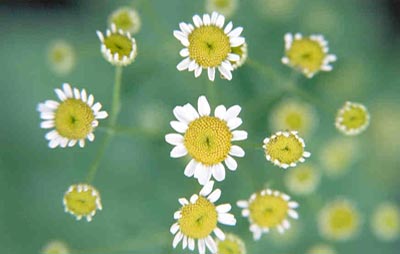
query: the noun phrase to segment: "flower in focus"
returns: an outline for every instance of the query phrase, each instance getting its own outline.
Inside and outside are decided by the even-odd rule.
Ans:
[[[343,107],[338,111],[336,118],[335,125],[337,129],[346,135],[356,135],[364,131],[368,127],[370,119],[369,113],[364,105],[357,103],[347,101]]]
[[[265,189],[257,193],[252,194],[249,200],[241,200],[237,202],[238,207],[242,208],[242,217],[249,217],[250,226],[250,230],[253,234],[254,240],[259,240],[263,233],[267,233],[271,229],[277,228],[278,232],[282,233],[290,227],[289,217],[296,219],[298,218],[298,214],[294,209],[298,208],[298,203],[290,200],[289,196],[283,193],[269,189]]]
[[[177,69],[181,71],[185,70],[194,71],[195,77],[199,77],[203,69],[207,69],[209,80],[214,81],[217,69],[225,79],[232,80],[232,72],[234,69],[231,62],[236,62],[240,60],[240,56],[232,52],[233,48],[238,47],[245,43],[245,38],[240,36],[243,29],[242,27],[233,28],[232,22],[229,22],[224,29],[225,17],[222,15],[214,12],[210,15],[205,13],[202,18],[198,15],[193,16],[194,25],[181,22],[179,25],[181,30],[175,30],[173,34],[181,43],[185,47],[180,51],[180,55],[185,58],[177,65]]]
[[[54,148],[58,146],[63,147],[71,147],[78,143],[80,147],[84,147],[86,137],[89,141],[93,141],[95,136],[93,135],[94,128],[98,126],[98,120],[106,118],[108,115],[106,111],[100,111],[102,106],[99,102],[95,103],[93,95],[87,95],[85,88],[80,91],[76,88],[71,88],[70,84],[64,83],[63,85],[63,89],[54,89],[61,102],[50,100],[38,104],[37,110],[39,110],[42,121],[40,126],[44,129],[53,129],[44,136],[49,142],[49,147]]]
[[[56,240],[48,242],[43,248],[42,247],[41,254],[69,254],[70,252],[68,246],[64,242],[57,240]]]
[[[298,136],[296,131],[280,131],[273,134],[270,138],[265,138],[263,142],[264,143],[263,147],[265,151],[266,157],[267,160],[282,168],[295,167],[298,162],[304,162],[306,157],[307,158],[312,155],[304,150],[305,146],[303,139]]]
[[[318,185],[320,181],[320,177],[319,173],[314,166],[308,164],[306,165],[301,165],[289,171],[285,175],[284,181],[287,188],[291,193],[298,195],[307,195],[314,192]]]
[[[222,104],[215,108],[214,116],[210,116],[211,108],[205,96],[200,96],[198,100],[198,105],[197,110],[190,104],[175,107],[173,112],[178,121],[171,121],[171,127],[180,134],[173,133],[165,135],[165,140],[170,144],[175,146],[172,150],[170,154],[172,158],[178,158],[189,154],[192,158],[185,168],[184,174],[188,177],[194,176],[198,181],[202,185],[206,184],[213,176],[217,181],[221,181],[225,179],[225,169],[223,163],[232,171],[237,170],[237,162],[231,156],[242,157],[246,154],[243,149],[236,145],[232,145],[232,141],[238,141],[247,139],[247,132],[240,130],[234,130],[242,124],[242,120],[238,116],[241,110],[241,106],[235,105],[227,109]]]
[[[102,210],[100,195],[98,191],[92,186],[87,184],[78,184],[74,185],[71,185],[68,189],[64,195],[63,202],[65,211],[75,216],[77,220],[81,220],[83,216],[87,218],[85,219],[89,222],[91,221],[93,216],[96,214],[96,210]]]
[[[111,30],[107,30],[105,36],[99,31],[97,31],[97,35],[101,43],[101,51],[105,59],[112,64],[118,66],[126,66],[132,63],[136,57],[137,53],[137,49],[136,40],[132,38],[130,32],[125,32],[121,29],[117,29],[116,24],[111,24]]]
[[[292,67],[300,71],[309,78],[312,78],[317,72],[322,71],[330,71],[334,68],[329,63],[336,61],[336,56],[332,54],[328,54],[328,43],[322,35],[312,35],[308,37],[304,37],[299,33],[292,35],[291,33],[287,33],[284,37],[285,43],[285,55],[282,59],[282,63]]]
[[[355,237],[358,232],[360,228],[361,221],[359,213],[355,206],[349,201],[345,199],[339,199],[326,204],[320,212],[318,216],[318,227],[321,235],[327,239],[337,241],[345,241]]]
[[[49,65],[52,70],[56,73],[60,75],[64,75],[70,73],[74,67],[76,63],[75,50],[71,44],[63,40],[58,40],[51,43],[47,51],[47,56]]]
[[[238,236],[231,234],[226,234],[225,236],[225,240],[216,240],[217,248],[217,254],[246,254],[246,250],[245,245],[242,239],[241,240]]]
[[[180,197],[179,202],[182,206],[178,211],[174,213],[174,219],[178,221],[171,226],[170,231],[175,236],[173,242],[174,249],[182,240],[182,246],[184,250],[187,246],[190,250],[194,251],[196,242],[197,240],[198,250],[200,254],[204,254],[206,251],[206,247],[213,253],[217,253],[217,244],[211,236],[212,232],[221,240],[225,240],[225,234],[218,228],[217,223],[233,226],[236,224],[236,220],[232,214],[228,213],[231,209],[231,204],[224,204],[216,206],[214,204],[220,197],[221,193],[220,189],[213,190],[214,181],[209,181],[200,191],[199,195],[193,194],[189,200]]]
[[[393,203],[386,202],[379,205],[374,212],[373,216],[371,220],[371,227],[373,232],[380,240],[389,242],[398,239],[400,235],[400,210],[398,206]]]
[[[271,112],[270,125],[273,131],[283,130],[287,130],[298,131],[301,135],[306,136],[310,135],[314,129],[318,120],[317,115],[314,108],[310,104],[293,99],[286,99],[278,104]]]
[[[236,10],[238,6],[238,0],[206,0],[206,11],[210,13],[211,13],[215,11],[219,13],[220,13],[226,17],[232,16],[233,14]]]
[[[141,22],[140,17],[138,13],[135,9],[128,7],[121,7],[110,14],[108,21],[110,26],[112,26],[112,24],[115,24],[116,28],[132,34],[135,34],[139,32],[141,26]]]

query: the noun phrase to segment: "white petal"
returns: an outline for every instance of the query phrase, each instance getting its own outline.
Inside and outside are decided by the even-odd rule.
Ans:
[[[85,140],[84,139],[80,139],[79,141],[79,145],[82,149],[85,145]]]
[[[176,146],[171,150],[170,155],[172,158],[179,158],[184,156],[188,153],[184,145],[177,145],[179,146]]]
[[[85,89],[82,89],[81,94],[81,98],[83,102],[86,102],[87,100],[87,94]]]
[[[184,175],[188,177],[192,177],[194,174],[195,170],[197,166],[197,163],[193,158],[187,165],[185,168],[184,173]]]
[[[236,160],[232,158],[232,157],[228,155],[226,159],[225,160],[225,164],[227,165],[228,169],[232,170],[233,171],[237,169],[237,164]]]
[[[199,167],[199,165],[196,169],[196,170],[198,174],[198,178],[197,178],[200,185],[204,185],[208,182],[210,181],[211,177],[211,168],[207,166],[203,166]]]
[[[293,210],[289,210],[288,213],[288,215],[294,219],[298,219],[299,217],[299,216],[297,212]]]
[[[188,241],[187,243],[187,237],[185,234],[182,241],[182,249],[185,249],[187,246]]]
[[[211,20],[210,15],[208,14],[204,14],[203,17],[203,21],[204,25],[208,26],[209,24],[210,26]]]
[[[167,134],[165,137],[166,142],[172,145],[176,145],[183,144],[183,140],[184,140],[182,135],[173,133],[174,134]]]
[[[205,254],[205,243],[204,239],[199,239],[198,242],[198,246],[199,254]]]
[[[63,101],[67,99],[67,97],[62,90],[57,88],[56,90],[55,88],[55,91],[58,97],[61,101]]]
[[[185,35],[186,34],[180,31],[176,30],[174,31],[173,32],[174,37],[178,39],[179,41],[186,40],[187,40],[187,36]]]
[[[221,66],[219,66],[218,69],[223,76],[228,80],[231,80],[232,79],[232,75],[230,71],[225,68]]]
[[[247,132],[242,130],[236,130],[232,132],[233,138],[232,136],[232,141],[237,141],[246,140],[248,136]]]
[[[52,120],[47,120],[49,121],[45,121],[41,122],[40,127],[44,129],[53,128],[55,126],[55,122]]]
[[[94,102],[94,96],[91,94],[88,96],[87,105],[89,105],[89,107],[93,107],[92,106]]]
[[[297,202],[293,201],[292,201],[288,203],[289,208],[294,208],[294,209],[299,207],[299,204]]]
[[[243,43],[244,45],[245,39],[246,38],[240,37],[232,37],[234,38],[230,38],[230,41],[231,47],[237,47],[242,45]]]
[[[183,234],[180,232],[178,232],[175,236],[173,242],[173,248],[177,248],[176,247],[182,239],[183,238]]]
[[[180,133],[185,133],[186,129],[187,131],[188,126],[185,124],[181,122],[175,121],[171,121],[170,124],[172,128],[176,131]]]
[[[238,157],[244,157],[245,153],[243,149],[240,147],[236,145],[233,145],[231,148],[230,152],[228,153],[231,155]]]
[[[92,110],[96,113],[100,110],[102,106],[101,103],[98,102],[96,103],[92,106]]]
[[[240,60],[240,56],[236,54],[230,53],[229,53],[227,58],[230,62],[231,61],[235,62]]]
[[[195,60],[193,60],[189,63],[188,68],[189,71],[194,71],[198,66],[198,65]]]
[[[190,203],[194,204],[197,200],[198,199],[198,195],[194,194],[193,194],[190,199]]]
[[[179,26],[183,33],[184,32],[186,34],[187,34],[191,33],[191,29],[190,28],[186,23],[182,22],[178,24],[180,25]]]
[[[219,181],[219,182],[224,180],[225,178],[225,169],[222,163],[219,163],[213,166],[212,167],[212,173],[214,178],[218,181]]]
[[[211,24],[215,24],[218,17],[218,13],[217,12],[213,12],[211,16]]]
[[[229,120],[228,120],[227,124],[230,130],[233,130],[240,126],[243,122],[242,122],[241,118],[235,117],[237,118],[232,118]]]
[[[215,116],[222,120],[225,120],[226,114],[226,110],[225,106],[221,105],[220,105],[216,107],[214,114]]]
[[[182,48],[184,49],[180,50],[180,53],[179,51],[180,56],[184,57],[188,57],[189,56],[189,52],[188,48]]]
[[[191,62],[190,58],[186,58],[184,59],[177,65],[177,69],[180,71],[182,71],[188,69],[189,63]]]
[[[217,237],[218,238],[222,241],[225,240],[225,235],[222,230],[217,227],[213,230],[214,233]]]
[[[202,67],[198,66],[195,70],[195,74],[194,72],[196,78],[200,76],[202,72]]]
[[[208,76],[209,80],[214,81],[215,79],[215,67],[209,67],[208,70]]]
[[[247,208],[248,206],[248,201],[244,200],[238,200],[240,201],[236,201],[238,202],[236,203],[238,207],[243,208]]]
[[[210,194],[212,190],[214,185],[214,181],[210,181],[205,185],[204,185],[199,194],[205,197],[209,195]]]
[[[59,145],[60,141],[61,140],[57,137],[53,139],[48,143],[49,148],[50,147],[51,148],[55,148]]]
[[[230,211],[231,209],[231,205],[229,204],[224,204],[217,206],[216,209],[218,212],[219,213],[226,213]]]
[[[195,240],[193,238],[189,238],[188,241],[188,248],[193,251],[195,248]]]
[[[51,131],[47,133],[46,133],[45,137],[47,140],[51,140],[54,139],[54,138],[59,136],[58,132],[55,130],[53,130]]]
[[[63,89],[66,96],[66,97],[71,98],[73,97],[73,95],[71,87],[68,83],[64,83],[63,85]]]
[[[227,110],[226,115],[226,116],[225,120],[229,121],[231,119],[238,117],[238,115],[239,115],[241,111],[241,107],[239,105],[235,105],[231,107]]]
[[[94,134],[93,133],[89,133],[87,136],[88,140],[92,142],[95,138]]]
[[[54,110],[58,108],[59,104],[58,102],[51,100],[46,100],[45,103],[44,103],[47,108],[52,109]]]
[[[221,224],[229,225],[233,226],[236,225],[236,220],[232,214],[228,214],[227,213],[223,214],[219,214],[218,217],[218,222],[223,223]]]
[[[225,20],[225,17],[223,15],[219,15],[216,21],[216,26],[221,27],[219,28],[223,28]]]
[[[215,189],[207,198],[210,202],[214,203],[215,202],[220,198],[221,194],[221,190],[219,189]]]
[[[104,119],[108,117],[108,113],[105,111],[101,111],[96,114],[96,119]]]
[[[182,106],[177,106],[173,109],[173,113],[177,120],[185,124],[187,124],[192,121],[190,115],[188,115],[187,110]]]
[[[193,18],[194,25],[197,27],[199,27],[203,25],[202,19],[199,17],[201,16],[195,15]]]
[[[178,223],[174,223],[170,228],[170,232],[174,235],[178,232],[179,228],[179,224]]]
[[[224,32],[225,34],[229,34],[233,27],[232,21],[231,23],[230,21],[226,26],[224,30]]]
[[[185,198],[179,198],[178,201],[182,206],[188,205],[189,203],[189,201]]]
[[[210,235],[206,237],[205,241],[206,245],[211,252],[212,253],[216,253],[217,251],[217,247],[215,242]]]
[[[73,90],[75,98],[78,99],[80,99],[80,91],[76,88],[73,89]]]
[[[209,104],[205,96],[200,96],[198,100],[198,111],[201,117],[202,116],[208,116],[210,115],[211,109]]]
[[[237,37],[242,33],[243,29],[242,27],[237,27],[228,34],[229,37]]]
[[[44,120],[51,120],[55,118],[55,113],[51,111],[49,112],[43,112],[40,114],[40,118]]]

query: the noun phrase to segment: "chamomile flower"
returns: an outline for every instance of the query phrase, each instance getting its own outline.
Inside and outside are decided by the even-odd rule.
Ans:
[[[75,216],[77,220],[81,220],[83,216],[87,218],[85,219],[89,222],[91,221],[97,210],[102,210],[100,195],[98,191],[92,186],[87,184],[78,184],[74,185],[71,185],[68,189],[64,195],[63,202],[65,211]]]
[[[245,245],[242,239],[241,239],[237,236],[233,234],[226,234],[224,240],[220,240],[218,239],[216,240],[217,248],[217,254],[246,254],[246,250]]]
[[[101,51],[105,59],[112,64],[118,66],[126,66],[132,63],[136,57],[137,53],[137,49],[136,40],[132,38],[130,32],[125,32],[121,29],[117,29],[116,25],[112,23],[111,29],[107,30],[105,36],[99,31],[97,31],[97,35],[101,43]]]
[[[319,172],[315,168],[315,167],[309,164],[303,164],[293,169],[286,173],[284,178],[284,182],[288,190],[292,193],[298,195],[307,195],[315,191],[320,181],[320,176]]]
[[[214,203],[220,198],[221,193],[220,189],[213,190],[214,181],[209,181],[200,191],[199,195],[195,194],[191,196],[190,201],[185,198],[180,198],[179,202],[182,206],[178,211],[174,213],[174,218],[178,221],[171,226],[170,231],[175,236],[173,242],[174,249],[182,240],[182,246],[184,250],[187,246],[190,250],[194,251],[196,242],[197,240],[198,250],[200,254],[204,254],[206,251],[206,247],[213,253],[217,253],[217,246],[215,241],[210,234],[213,233],[221,240],[225,240],[225,235],[221,229],[217,225],[217,223],[233,226],[236,224],[236,220],[232,214],[228,213],[231,209],[231,204],[224,204],[216,206]]]
[[[132,34],[135,34],[140,31],[141,23],[140,17],[138,13],[135,9],[128,7],[122,7],[112,12],[108,19],[109,26],[110,25],[115,24],[116,28]]]
[[[337,129],[346,135],[356,135],[362,132],[368,127],[370,119],[369,113],[367,109],[364,105],[357,103],[347,101],[344,105],[338,112],[336,118],[335,125]]]
[[[53,148],[59,146],[64,148],[68,146],[71,147],[78,143],[80,147],[84,147],[86,137],[89,141],[93,141],[95,137],[93,133],[94,129],[98,126],[98,120],[106,118],[108,115],[106,111],[100,111],[102,106],[99,102],[95,103],[93,95],[87,95],[85,88],[80,91],[76,88],[71,88],[70,84],[64,83],[62,89],[55,89],[55,92],[60,100],[60,102],[52,100],[48,100],[42,103],[39,103],[37,109],[40,113],[42,121],[40,126],[44,129],[53,129],[44,136],[49,142],[48,147]]]
[[[60,75],[65,75],[71,72],[74,67],[75,67],[76,61],[75,51],[72,45],[66,41],[62,40],[58,40],[52,42],[49,47],[47,53],[48,63],[50,68],[56,73]]]
[[[296,99],[289,98],[284,100],[274,107],[271,113],[270,124],[271,128],[275,131],[282,130],[289,130],[298,131],[302,135],[307,136],[311,134],[314,129],[318,121],[316,112],[313,106],[307,103],[299,101]]]
[[[173,34],[181,43],[185,47],[180,51],[180,55],[185,58],[177,65],[177,69],[181,71],[185,70],[194,71],[195,77],[199,77],[203,69],[207,69],[208,77],[211,81],[214,81],[216,69],[218,70],[225,79],[232,80],[232,72],[234,69],[231,62],[235,62],[240,60],[240,56],[232,51],[233,48],[238,47],[245,43],[245,38],[240,36],[243,29],[242,27],[233,28],[232,22],[229,22],[224,29],[225,17],[214,11],[211,15],[205,13],[202,18],[198,15],[193,16],[194,25],[181,22],[179,25],[181,30],[175,30]]]
[[[330,245],[324,244],[317,244],[313,246],[305,253],[308,254],[336,254],[336,251]]]
[[[395,204],[386,202],[379,205],[374,212],[373,216],[371,220],[371,227],[373,232],[380,240],[389,242],[398,239],[400,235],[400,211],[399,207]]]
[[[343,199],[338,199],[325,205],[318,215],[318,227],[321,235],[327,239],[337,241],[345,241],[355,237],[358,232],[360,228],[361,221],[359,212],[353,204],[349,200]]]
[[[236,145],[232,145],[232,141],[238,141],[247,139],[247,132],[242,130],[234,130],[242,124],[242,120],[238,116],[241,110],[241,106],[235,105],[227,109],[222,105],[217,106],[214,113],[214,116],[210,116],[211,108],[205,96],[200,96],[198,100],[198,105],[197,110],[189,103],[183,106],[178,106],[174,108],[173,112],[178,121],[171,121],[171,127],[180,134],[167,134],[165,137],[166,142],[175,146],[170,153],[171,158],[178,158],[189,154],[192,158],[185,168],[184,174],[188,177],[194,176],[202,186],[206,184],[213,176],[217,181],[221,181],[225,179],[225,169],[222,162],[224,162],[228,169],[233,171],[237,169],[237,162],[231,156],[242,157],[246,154],[243,149]]]
[[[240,46],[236,47],[232,47],[232,53],[233,53],[239,56],[239,60],[235,61],[231,61],[231,63],[233,67],[234,70],[240,67],[244,64],[247,59],[248,55],[248,47],[246,42]]]
[[[292,67],[300,71],[309,78],[312,78],[317,72],[322,71],[330,71],[334,68],[329,64],[336,61],[336,56],[328,53],[328,43],[322,35],[312,35],[308,37],[304,37],[299,33],[292,35],[291,33],[287,33],[284,37],[285,43],[285,55],[282,59],[282,63]]]
[[[227,17],[232,15],[236,10],[238,6],[238,0],[206,0],[206,11],[210,13],[211,13],[214,11],[215,11],[222,14]]]
[[[278,131],[270,137],[264,139],[263,143],[264,143],[263,147],[265,151],[266,157],[267,160],[280,167],[285,169],[289,167],[295,167],[298,162],[304,162],[306,158],[310,157],[312,154],[304,150],[305,146],[304,140],[297,135],[297,131]]]
[[[66,243],[63,242],[58,240],[54,240],[52,241],[51,241],[46,244],[41,251],[41,254],[69,254],[70,252],[70,251]]]
[[[250,224],[250,230],[253,234],[254,240],[259,240],[263,233],[267,233],[272,229],[277,229],[281,234],[291,226],[288,217],[295,219],[298,219],[298,214],[294,209],[298,208],[298,203],[290,200],[289,196],[283,193],[269,189],[265,189],[257,193],[252,194],[249,200],[241,200],[237,202],[238,207],[243,208],[242,213],[242,217],[248,217]]]

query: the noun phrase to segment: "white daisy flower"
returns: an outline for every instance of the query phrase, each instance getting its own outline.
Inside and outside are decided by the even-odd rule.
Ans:
[[[370,121],[370,117],[369,113],[367,109],[363,104],[347,101],[339,110],[336,117],[335,121],[335,125],[337,129],[346,135],[356,135],[361,133],[366,130],[369,125]]]
[[[97,35],[101,43],[101,51],[105,59],[112,64],[118,66],[126,66],[130,64],[135,60],[137,53],[137,48],[136,41],[129,32],[125,32],[121,29],[117,29],[116,24],[111,24],[111,30],[107,30],[104,36],[101,31],[97,31]]]
[[[138,33],[141,27],[141,20],[139,15],[137,11],[131,7],[125,6],[126,7],[121,7],[112,12],[108,19],[110,25],[115,24],[116,28],[134,34]]]
[[[322,71],[330,71],[334,68],[330,64],[331,62],[335,62],[337,59],[336,55],[332,54],[328,54],[329,49],[328,47],[328,43],[322,35],[311,35],[307,37],[304,37],[299,33],[294,34],[288,33],[284,35],[285,45],[285,55],[282,59],[282,63],[290,66],[296,69],[299,69],[303,74],[309,78],[312,78],[317,72]]]
[[[283,193],[269,189],[265,189],[257,193],[253,193],[248,201],[246,200],[241,200],[237,202],[237,207],[243,208],[242,213],[242,217],[248,217],[250,224],[249,228],[253,235],[254,240],[259,240],[263,233],[268,233],[272,229],[276,228],[279,233],[283,233],[290,228],[290,223],[288,217],[295,219],[298,219],[298,213],[294,210],[299,206],[297,202],[291,201],[289,196]]]
[[[172,128],[180,134],[167,134],[165,137],[166,142],[175,146],[169,155],[173,158],[177,158],[182,157],[188,154],[193,158],[186,166],[184,173],[187,177],[195,177],[201,185],[206,184],[213,176],[217,181],[221,181],[225,179],[225,170],[223,161],[229,169],[233,171],[237,169],[237,161],[231,156],[242,157],[246,154],[243,149],[236,145],[232,145],[232,141],[238,141],[247,139],[247,132],[242,130],[234,130],[242,124],[242,120],[238,116],[241,110],[241,106],[235,105],[227,109],[222,104],[215,108],[214,116],[210,116],[211,108],[205,96],[200,96],[198,100],[198,111],[189,103],[183,106],[178,106],[174,108],[173,112],[178,121],[171,121]]]
[[[225,240],[225,235],[221,229],[217,225],[218,222],[222,224],[233,226],[236,224],[236,219],[232,214],[228,213],[231,209],[231,204],[224,204],[216,206],[214,203],[220,198],[221,192],[219,188],[212,191],[214,183],[213,181],[209,181],[200,191],[199,195],[195,194],[191,196],[190,201],[185,198],[180,198],[178,202],[182,205],[181,209],[174,213],[174,219],[178,221],[171,226],[170,231],[175,236],[173,242],[173,246],[175,249],[182,240],[182,245],[183,249],[188,248],[193,251],[195,250],[196,239],[197,240],[198,250],[200,254],[205,254],[206,250],[206,246],[212,253],[217,253],[217,245],[210,233],[214,233],[217,238],[221,240]]]
[[[240,55],[233,53],[232,48],[240,46],[245,43],[245,38],[240,36],[243,29],[242,27],[233,28],[232,22],[229,22],[224,29],[225,17],[215,11],[211,15],[205,13],[202,18],[198,15],[193,16],[194,25],[181,22],[179,25],[181,30],[175,30],[173,34],[182,44],[185,48],[180,51],[180,55],[185,58],[177,66],[178,71],[182,71],[187,69],[194,72],[195,77],[199,77],[203,69],[207,69],[209,80],[214,81],[216,69],[227,79],[231,81],[233,68],[232,63],[240,60]]]
[[[43,120],[40,125],[42,129],[53,129],[44,136],[49,142],[49,147],[54,148],[58,146],[63,147],[71,147],[78,143],[80,147],[84,147],[86,137],[89,141],[93,141],[95,137],[93,133],[94,128],[98,126],[98,119],[105,119],[108,115],[106,111],[100,111],[102,106],[99,102],[95,103],[93,95],[87,95],[85,88],[80,91],[76,88],[72,88],[68,83],[63,83],[63,89],[54,89],[60,101],[48,100],[43,103],[39,103],[37,109],[40,113],[41,120]]]

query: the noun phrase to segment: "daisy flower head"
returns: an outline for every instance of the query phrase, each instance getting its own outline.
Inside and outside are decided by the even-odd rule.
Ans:
[[[270,120],[270,124],[271,128],[275,131],[282,130],[289,130],[298,131],[301,135],[308,136],[312,133],[316,126],[318,121],[318,118],[314,107],[308,103],[302,102],[296,99],[291,98],[287,98],[276,105],[272,111]]]
[[[53,129],[44,136],[49,142],[48,147],[53,148],[59,146],[64,148],[68,146],[71,147],[78,143],[80,147],[84,147],[86,137],[89,141],[93,141],[95,137],[93,133],[94,129],[98,126],[98,120],[106,118],[108,115],[106,111],[100,111],[102,106],[99,102],[94,103],[94,97],[90,93],[89,96],[84,88],[80,91],[76,88],[72,88],[68,83],[64,83],[62,89],[54,89],[60,101],[48,100],[42,103],[39,103],[37,109],[40,114],[41,119],[43,120],[40,125],[42,129]]]
[[[289,167],[295,167],[298,162],[304,162],[306,158],[310,157],[311,153],[304,150],[305,146],[304,140],[298,136],[297,131],[278,131],[270,137],[264,139],[263,143],[264,143],[263,147],[265,151],[266,157],[267,160],[280,167],[285,169]]]
[[[47,54],[48,62],[51,69],[56,73],[60,75],[65,75],[71,72],[75,65],[76,61],[75,50],[71,44],[63,40],[58,40],[51,43],[48,49]]]
[[[298,213],[294,210],[299,206],[297,202],[291,201],[289,196],[283,193],[269,189],[266,189],[259,192],[252,194],[249,200],[241,200],[237,202],[238,207],[242,208],[242,217],[248,217],[250,224],[249,228],[253,235],[254,240],[259,240],[263,233],[267,233],[272,229],[277,229],[279,233],[283,233],[290,228],[290,224],[288,217],[295,219],[298,219]]]
[[[241,239],[237,236],[233,234],[226,234],[224,240],[220,240],[218,239],[216,240],[217,248],[217,254],[246,254],[246,250],[245,245],[242,239]]]
[[[185,168],[184,174],[188,177],[195,177],[201,185],[206,184],[213,176],[216,181],[221,181],[225,179],[225,168],[222,162],[232,171],[237,170],[237,161],[231,156],[242,157],[246,154],[243,149],[236,145],[232,145],[232,141],[238,141],[247,139],[247,132],[242,130],[234,130],[242,124],[242,120],[238,116],[241,110],[241,106],[235,105],[227,109],[222,105],[217,106],[214,112],[214,116],[210,116],[211,108],[205,96],[198,97],[198,105],[197,110],[189,103],[183,106],[178,106],[174,108],[173,113],[178,121],[171,121],[171,127],[179,133],[167,134],[165,137],[166,142],[175,146],[170,153],[171,158],[178,158],[189,154],[192,158]]]
[[[140,30],[141,24],[141,20],[139,15],[137,11],[134,9],[130,7],[121,7],[112,12],[109,17],[108,20],[109,25],[115,24],[116,28],[132,34],[136,34]]]
[[[229,22],[224,28],[225,17],[215,11],[210,15],[205,13],[202,18],[198,15],[193,16],[194,25],[182,22],[179,25],[181,30],[175,30],[173,34],[181,43],[185,47],[180,51],[180,55],[185,58],[176,66],[179,71],[183,71],[187,69],[194,72],[195,77],[199,77],[203,69],[207,69],[208,77],[211,81],[214,81],[216,69],[226,80],[232,80],[232,72],[234,69],[231,61],[235,62],[240,60],[240,56],[232,52],[232,48],[238,47],[245,43],[245,38],[240,36],[243,29],[242,27],[233,28],[232,22]]]
[[[354,238],[360,229],[361,221],[359,212],[353,203],[346,199],[337,199],[325,205],[320,212],[318,216],[318,226],[320,234],[327,239],[337,241],[346,241]]]
[[[92,186],[87,184],[76,184],[70,186],[64,195],[63,201],[65,212],[69,213],[75,216],[77,220],[81,220],[83,216],[87,218],[85,219],[89,222],[91,221],[93,216],[95,215],[97,210],[102,210],[100,195],[98,191]]]
[[[312,35],[308,37],[304,37],[299,33],[294,34],[288,33],[284,35],[285,47],[285,55],[282,59],[282,63],[292,67],[299,70],[306,76],[311,79],[317,72],[322,71],[330,71],[334,68],[329,64],[336,61],[336,56],[328,53],[329,49],[328,47],[328,43],[322,35]]]
[[[111,28],[106,31],[105,35],[101,32],[97,30],[97,35],[101,43],[101,51],[105,59],[112,64],[116,66],[126,66],[130,64],[135,60],[137,53],[137,48],[136,41],[129,32],[125,32],[121,29],[117,29],[116,24],[111,24]]]
[[[371,221],[371,225],[372,231],[380,240],[388,242],[393,241],[399,238],[400,234],[400,209],[395,203],[386,202],[379,205],[374,212]]]
[[[320,181],[320,175],[314,166],[307,164],[303,164],[291,170],[285,174],[284,178],[284,182],[288,190],[292,193],[298,195],[307,195],[313,193],[317,187]]]
[[[41,253],[42,254],[69,254],[70,252],[69,248],[68,248],[67,244],[62,241],[56,240],[54,240],[49,242],[42,248]]]
[[[214,11],[218,12],[227,17],[232,15],[236,10],[238,6],[238,0],[206,0],[206,11],[210,13],[211,13]]]
[[[232,214],[228,213],[231,209],[231,204],[224,204],[216,206],[214,203],[220,198],[221,193],[220,189],[213,190],[214,181],[209,181],[200,191],[199,195],[195,194],[188,200],[185,198],[180,198],[179,202],[182,206],[178,211],[174,213],[174,219],[177,220],[170,228],[170,232],[174,235],[173,245],[174,249],[182,240],[182,245],[183,249],[188,248],[193,251],[195,250],[196,240],[197,242],[198,250],[200,254],[204,254],[206,251],[206,247],[213,253],[217,253],[217,246],[215,241],[210,234],[214,233],[217,238],[221,240],[225,240],[225,235],[221,229],[216,225],[219,223],[232,226],[236,225],[236,219]]]
[[[338,111],[335,122],[335,125],[338,130],[346,135],[355,135],[359,134],[364,131],[368,127],[370,120],[370,116],[368,111],[366,107],[360,103],[356,103],[347,101],[342,108]]]

